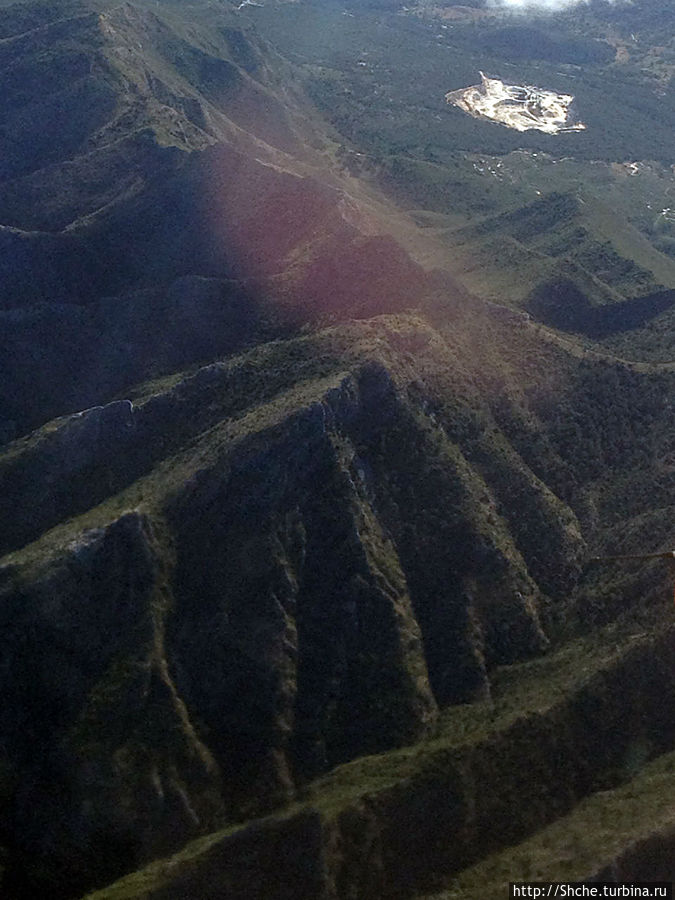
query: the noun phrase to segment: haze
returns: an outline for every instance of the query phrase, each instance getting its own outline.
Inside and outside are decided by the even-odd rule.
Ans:
[[[577,5],[581,2],[585,2],[585,0],[537,0],[537,2],[532,2],[532,0],[496,0],[492,5],[516,10],[541,9],[556,11],[571,6]]]

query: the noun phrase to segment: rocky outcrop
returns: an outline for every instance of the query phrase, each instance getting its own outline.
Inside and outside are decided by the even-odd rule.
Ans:
[[[408,758],[382,757],[344,767],[317,787],[303,809],[256,822],[236,832],[214,836],[209,846],[189,848],[169,866],[149,867],[140,882],[133,877],[95,895],[96,900],[114,896],[165,900],[178,895],[286,899],[290,888],[309,900],[350,900],[354,898],[401,898],[422,896],[477,861],[486,859],[485,880],[467,879],[476,893],[462,893],[463,883],[449,883],[461,897],[499,896],[505,882],[490,883],[490,854],[514,844],[564,815],[593,790],[612,788],[635,775],[635,746],[644,748],[642,762],[673,747],[675,736],[672,725],[660,712],[661,698],[674,699],[673,629],[658,637],[629,641],[585,677],[581,674],[566,698],[553,683],[553,697],[542,694],[539,708],[500,721],[498,713],[475,734],[464,739],[448,730],[443,741],[429,742]],[[672,830],[664,826],[626,848],[612,865],[593,874],[600,879],[669,879]],[[590,800],[579,815],[580,829],[595,804],[617,816],[621,798],[641,811],[635,825],[640,831],[647,821],[648,811],[639,807],[640,776],[631,795],[631,785]],[[542,862],[557,865],[560,849],[552,832],[540,848]],[[604,816],[602,836],[573,831],[575,841],[618,839]],[[377,772],[386,772],[388,784],[369,783]],[[594,734],[611,734],[611,741],[600,744]],[[538,864],[536,854],[529,858],[523,845],[522,860]],[[621,834],[630,829],[630,821],[620,821]],[[491,863],[498,874],[501,858]],[[516,868],[514,878],[528,877]],[[581,866],[590,853],[583,849]],[[589,874],[573,868],[580,878]]]
[[[292,388],[238,419],[220,421],[210,398],[236,377],[237,367],[205,370],[138,407],[124,400],[64,420],[16,452],[11,471],[35,474],[35,511],[24,526],[38,530],[51,484],[69,486],[71,505],[97,501],[93,472],[117,480],[116,457],[134,458],[143,429],[161,413],[171,443],[186,448],[157,467],[152,453],[136,457],[146,474],[117,497],[5,559],[3,608],[9,623],[6,677],[41,653],[48,669],[30,682],[19,676],[12,707],[52,712],[19,730],[7,720],[6,832],[12,834],[13,878],[37,890],[42,876],[27,860],[28,843],[46,817],[64,838],[35,852],[45,865],[70,872],[70,884],[97,884],[221,821],[237,821],[288,801],[307,780],[345,761],[416,741],[432,729],[438,706],[488,695],[493,665],[535,654],[548,644],[539,617],[540,594],[504,524],[487,523],[480,497],[489,489],[439,427],[401,393],[390,370],[375,362],[360,365],[351,376],[340,375]],[[20,823],[34,790],[53,782],[55,805]],[[30,729],[40,729],[43,752],[30,751]],[[193,409],[185,402],[193,388],[202,398]],[[148,512],[125,512],[134,503]]]
[[[35,561],[30,576],[13,566],[2,568],[2,690],[6,700],[0,722],[2,736],[2,810],[0,828],[10,850],[10,867],[6,877],[9,891],[21,897],[35,890],[48,890],[52,897],[67,897],[90,884],[94,870],[99,878],[113,875],[122,866],[171,849],[217,822],[219,772],[213,757],[198,737],[170,677],[165,651],[164,620],[171,603],[169,562],[148,519],[135,512],[78,536],[47,561]]]
[[[7,552],[25,544],[62,519],[65,514],[89,508],[98,500],[108,496],[114,486],[111,463],[119,454],[128,451],[133,438],[134,410],[131,401],[123,400],[84,410],[61,422],[59,427],[45,435],[22,453],[5,459],[0,480],[4,487],[0,504],[4,526],[0,540],[2,551]]]
[[[57,420],[10,446],[2,458],[4,548],[2,610],[8,625],[6,678],[37,666],[40,678],[17,677],[9,707],[26,710],[20,729],[9,714],[1,723],[6,734],[3,835],[11,861],[10,882],[28,893],[42,890],[42,867],[63,872],[63,892],[100,884],[216,825],[245,820],[305,796],[311,780],[350,760],[403,747],[435,733],[451,705],[479,700],[478,709],[488,708],[499,667],[542,654],[556,638],[554,623],[569,613],[584,545],[577,516],[543,481],[571,464],[573,451],[539,376],[536,413],[552,424],[549,443],[525,445],[513,423],[529,411],[507,380],[496,382],[483,359],[499,360],[499,342],[464,351],[415,318],[403,317],[361,322],[270,345],[149,385],[134,396]],[[669,748],[671,736],[655,699],[657,682],[670,677],[661,647],[652,671],[645,653],[626,676],[620,666],[565,702],[565,712],[534,716],[469,756],[438,761],[449,782],[437,787],[429,772],[407,790],[398,784],[377,830],[379,835],[402,816],[413,815],[414,796],[439,793],[438,820],[451,816],[442,798],[462,784],[504,783],[518,772],[518,753],[537,768],[527,744],[541,748],[541,791],[549,809],[563,811],[599,784],[620,777],[629,733],[642,727],[638,718],[620,724],[613,695],[640,696],[649,727],[647,755]],[[583,365],[568,404],[584,404],[587,421],[605,423],[601,441],[590,445],[580,481],[568,495],[573,503],[599,478],[617,434],[635,450],[626,460],[651,471],[626,427],[625,402],[602,366]],[[455,839],[465,855],[473,842],[496,847],[507,828],[507,812],[489,807]],[[624,372],[635,414],[654,422],[653,441],[663,440],[658,418],[664,397],[650,394],[651,377]],[[555,794],[543,785],[572,746],[585,749],[568,774],[569,794]],[[423,842],[409,852],[428,860],[436,837],[422,828]],[[36,834],[56,831],[64,838],[30,852]],[[511,834],[513,840],[544,819],[543,806]],[[58,796],[52,807],[32,801],[48,782]],[[484,798],[461,794],[468,810],[494,802],[490,789]],[[596,723],[613,738],[610,744],[588,741]],[[445,872],[453,865],[441,847],[432,868]],[[356,838],[330,832],[325,841],[351,846]],[[531,365],[516,346],[511,366]],[[518,322],[518,340],[529,339]],[[382,873],[382,860],[367,867]]]

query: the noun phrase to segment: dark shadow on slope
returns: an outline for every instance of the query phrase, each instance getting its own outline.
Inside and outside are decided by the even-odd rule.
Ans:
[[[185,275],[162,287],[108,297],[85,306],[69,304],[38,304],[27,309],[0,311],[0,342],[4,348],[0,360],[0,444],[27,432],[52,418],[104,403],[141,381],[230,354],[255,341],[264,340],[285,333],[262,310],[259,302],[236,282]]]
[[[568,332],[580,333],[597,340],[609,337],[615,334],[640,328],[651,320],[675,305],[675,290],[664,290],[618,303],[599,306],[592,306],[587,296],[571,280],[556,280],[539,286],[531,294],[526,308],[533,317],[547,325]]]

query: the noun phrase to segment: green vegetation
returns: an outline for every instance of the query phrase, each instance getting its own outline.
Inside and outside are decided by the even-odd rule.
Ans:
[[[247,835],[268,833],[278,843],[304,818],[318,815],[326,846],[323,864],[351,879],[360,896],[370,896],[374,886],[345,868],[351,861],[348,846],[333,842],[335,833],[347,840],[351,826],[360,820],[365,834],[374,817],[380,832],[367,857],[367,866],[382,867],[379,897],[402,882],[393,880],[399,866],[392,853],[397,844],[402,854],[418,843],[415,796],[426,796],[426,817],[437,817],[426,830],[430,839],[450,849],[449,835],[458,843],[467,840],[463,818],[471,808],[473,817],[498,814],[491,846],[499,847],[549,819],[571,802],[563,796],[572,785],[559,777],[544,798],[544,808],[536,797],[544,754],[554,751],[556,771],[570,779],[586,748],[578,747],[570,758],[564,745],[575,707],[592,709],[611,698],[613,673],[621,670],[625,660],[659,652],[644,631],[620,635],[612,629],[592,639],[578,642],[548,659],[510,668],[495,684],[491,701],[456,709],[444,716],[434,736],[416,746],[377,757],[367,757],[341,767],[306,789],[302,802],[237,832],[231,829],[190,844],[180,853],[90,896],[92,900],[168,897],[177,890],[199,890],[220,854],[223,863],[247,845]],[[464,872],[439,896],[496,896],[505,881],[533,878],[577,880],[600,871],[628,847],[637,834],[647,839],[672,823],[672,805],[668,799],[673,773],[672,753],[640,770],[650,753],[647,737],[633,733],[622,751],[627,768],[603,777],[605,790],[582,801],[569,815],[543,828],[522,844],[490,855]],[[437,859],[431,845],[422,854],[423,871],[407,856],[405,880],[412,869],[421,881],[408,885],[413,890],[442,880],[443,867],[452,871],[459,858],[453,853]],[[498,754],[515,752],[507,748],[520,732],[531,743],[519,763],[528,765],[527,776],[514,769],[505,779],[499,768]],[[220,874],[237,898],[246,887],[232,868],[223,867]],[[458,797],[455,792],[465,790],[472,764],[482,780],[471,797]],[[491,782],[498,777],[503,803],[490,808]],[[517,816],[508,804],[515,786],[524,777],[525,792],[516,794]],[[483,856],[476,846],[464,848],[464,860]],[[249,859],[241,874],[253,871],[256,863]],[[260,896],[249,881],[250,897]],[[248,850],[254,857],[261,853],[255,845]],[[536,807],[544,821],[531,817]],[[481,770],[482,747],[491,754],[483,759]],[[550,747],[550,728],[556,731]]]
[[[166,795],[187,796],[208,825],[254,818],[297,797],[302,801],[263,825],[281,834],[318,808],[323,829],[338,828],[363,797],[381,798],[383,823],[401,789],[405,805],[440,777],[452,793],[457,787],[456,765],[476,766],[497,739],[506,766],[530,717],[575,715],[577,692],[604,695],[606,678],[624,685],[634,652],[662,654],[646,637],[663,613],[662,592],[625,576],[609,589],[589,572],[579,581],[580,525],[573,509],[602,499],[624,522],[649,503],[649,490],[635,495],[639,474],[653,475],[652,451],[667,444],[668,422],[662,415],[668,378],[590,360],[574,362],[517,319],[488,333],[491,314],[472,305],[455,310],[455,328],[443,317],[443,336],[417,317],[384,317],[254,348],[231,360],[154,382],[136,391],[133,432],[108,431],[108,497],[98,505],[86,453],[102,453],[81,431],[78,467],[60,471],[62,489],[86,511],[59,504],[60,525],[5,558],[7,598],[38,614],[37,646],[48,640],[53,624],[37,612],[41,584],[48,581],[89,643],[96,629],[74,612],[114,580],[120,583],[109,613],[122,609],[126,578],[133,579],[136,601],[91,663],[72,709],[57,692],[51,704],[61,711],[54,726],[73,773],[100,767],[96,818],[121,836],[102,855],[98,871],[109,881],[119,869],[124,840],[132,840],[141,856],[160,855],[196,833],[183,815],[168,848],[139,827],[153,808],[157,779]],[[79,420],[65,417],[12,447],[4,460],[9,483],[23,470],[39,495],[53,478],[50,447],[70,441]],[[157,884],[175,892],[175,877],[202,878],[204,857],[200,853],[188,864],[159,865],[126,885]],[[624,779],[623,748],[631,729],[616,742],[616,755],[593,761],[598,780],[578,787],[581,794]],[[619,618],[602,639],[592,637],[514,669],[509,666],[587,627]],[[651,755],[669,740],[652,714],[645,719]],[[352,633],[342,605],[354,603],[364,618],[365,643]],[[469,854],[502,846],[489,829]],[[447,873],[457,864],[444,858],[429,861],[428,872]],[[238,685],[242,671],[259,701],[251,706]],[[566,390],[547,397],[545,382],[564,377]],[[522,827],[535,830],[547,820],[539,807]],[[489,765],[495,785],[518,775]],[[293,740],[287,739],[290,697],[295,699]],[[275,755],[255,757],[262,740],[271,742]],[[29,523],[38,535],[50,525],[33,515]],[[617,491],[618,473],[631,471],[630,484]],[[147,439],[150,429],[163,433],[162,448]],[[568,810],[571,800],[558,797],[551,809]],[[256,519],[241,518],[244,496]],[[246,831],[231,832],[233,853]],[[295,653],[279,653],[280,634]],[[289,784],[290,767],[306,776]],[[542,482],[559,485],[562,501]],[[49,666],[63,667],[58,648]],[[370,754],[404,744],[384,757]],[[283,618],[269,614],[282,601]],[[332,769],[316,783],[304,781]]]
[[[311,93],[337,128],[361,150],[378,156],[411,151],[422,159],[444,161],[457,150],[499,155],[520,148],[585,159],[625,160],[644,159],[672,160],[671,121],[675,114],[670,93],[658,97],[637,67],[616,65],[606,45],[587,40],[586,22],[577,25],[575,16],[561,16],[551,25],[546,23],[547,35],[555,31],[563,60],[535,60],[523,50],[531,36],[529,25],[500,27],[475,21],[467,24],[453,20],[450,27],[439,21],[364,11],[354,20],[330,4],[316,3],[254,11],[249,15],[283,52],[315,73]],[[444,103],[444,92],[476,83],[478,71],[575,94],[580,118],[589,125],[585,133],[551,136],[534,133],[515,134],[501,127],[471,119]],[[595,47],[596,64],[579,75],[572,48]],[[521,46],[521,59],[514,52],[514,46]]]
[[[448,267],[480,296],[528,308],[549,325],[590,337],[635,358],[672,359],[669,301],[658,292],[675,287],[666,218],[650,213],[672,187],[672,174],[664,167],[672,161],[672,90],[662,90],[646,72],[643,42],[649,47],[652,7],[628,14],[623,7],[596,6],[528,22],[493,16],[443,19],[438,11],[420,8],[407,15],[369,8],[347,15],[328,3],[249,12],[257,27],[306,71],[311,96],[342,135],[339,159],[350,173],[372,178],[413,211],[417,221],[435,232],[447,246]],[[443,103],[444,92],[476,82],[478,69],[511,80],[537,84],[573,94],[586,132],[556,136],[517,132],[471,118]],[[544,230],[523,240],[519,229],[487,229],[482,240],[467,244],[462,225],[506,211]],[[547,224],[530,219],[534,188],[549,212],[559,194],[577,206],[562,221],[553,217]],[[598,317],[591,308],[641,297],[644,301],[626,304],[620,313]],[[641,164],[637,173],[611,165],[636,160],[661,161]],[[568,314],[567,282],[579,293]],[[618,35],[630,44],[626,53],[616,51]],[[634,47],[635,19],[640,19],[638,45]]]
[[[479,2],[400,9],[387,1],[254,5],[146,1],[111,9],[97,2],[17,5],[0,16],[3,109],[0,113],[0,645],[0,889],[12,900],[66,900],[101,887],[99,898],[299,900],[401,897],[495,882],[504,872],[553,874],[583,821],[592,832],[565,873],[581,877],[668,823],[654,791],[672,780],[674,673],[669,574],[663,564],[590,565],[592,554],[671,547],[675,262],[671,253],[672,47],[660,45],[654,5],[637,28],[633,7],[592,3],[551,19],[508,19]],[[575,94],[587,132],[556,136],[512,132],[447,106],[444,93],[475,82],[479,71]],[[621,823],[613,840],[602,824],[611,812]]]
[[[611,869],[615,862],[630,867],[640,852],[659,852],[661,841],[666,855],[673,826],[672,793],[675,786],[675,755],[669,753],[652,764],[626,785],[611,791],[603,791],[584,801],[568,816],[545,828],[530,840],[488,858],[453,880],[446,889],[426,896],[428,900],[473,900],[478,896],[487,900],[497,900],[503,896],[505,887],[510,882],[524,880],[568,881],[598,876]]]

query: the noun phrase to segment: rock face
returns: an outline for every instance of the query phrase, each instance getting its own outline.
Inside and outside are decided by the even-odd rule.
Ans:
[[[603,588],[582,568],[589,542],[600,549],[617,537],[665,542],[668,520],[653,510],[654,486],[670,491],[672,370],[600,360],[539,329],[529,318],[472,298],[444,275],[424,270],[382,224],[400,214],[369,186],[360,188],[332,165],[332,144],[286,64],[257,38],[227,24],[173,23],[128,5],[100,13],[71,3],[11,8],[0,19],[3,107],[0,118],[0,336],[0,691],[0,838],[3,897],[69,900],[215,831],[177,862],[148,876],[155,897],[406,897],[468,860],[529,833],[623,771],[630,746],[621,715],[644,739],[643,757],[670,749],[674,737],[656,698],[672,695],[671,635],[634,657],[625,649],[579,687],[568,668],[541,704],[528,667],[587,622],[606,622],[661,593],[661,581],[631,573]],[[516,822],[512,805],[532,782],[538,793]],[[523,677],[506,713],[499,705],[513,670]],[[614,737],[609,751],[592,739],[599,726]]]
[[[148,867],[141,883],[128,879],[94,897],[99,900],[118,895],[166,900],[175,896],[239,897],[281,900],[294,895],[312,900],[347,900],[353,898],[447,897],[453,891],[462,897],[499,897],[504,885],[501,869],[510,847],[551,823],[548,845],[544,842],[537,852],[564,865],[556,874],[573,873],[575,878],[668,880],[672,867],[672,809],[662,817],[671,822],[623,849],[611,865],[588,872],[586,835],[571,828],[560,836],[556,820],[570,812],[581,799],[602,786],[608,808],[603,819],[590,818],[599,833],[595,859],[604,858],[603,840],[615,844],[630,826],[622,817],[620,795],[639,820],[634,823],[641,831],[650,820],[639,802],[640,775],[631,786],[608,791],[627,777],[635,744],[640,742],[655,755],[673,747],[673,724],[658,712],[657,694],[672,699],[675,683],[672,661],[673,629],[657,640],[635,641],[590,677],[573,686],[569,696],[544,701],[537,711],[524,711],[511,723],[497,723],[494,732],[444,746],[439,741],[422,751],[416,766],[400,771],[395,784],[379,784],[356,798],[344,793],[322,799],[318,791],[302,809],[257,822],[230,834],[213,836],[212,843],[174,860],[172,867]],[[483,859],[485,878],[454,882],[453,876]],[[524,841],[520,847],[525,863],[540,864],[533,846]],[[612,734],[612,743],[602,744],[589,735],[593,727]],[[661,778],[661,788],[672,787],[672,753],[668,778]],[[385,763],[387,757],[372,761],[374,770]],[[433,891],[445,881],[448,893]],[[341,774],[350,785],[349,766]],[[603,802],[592,798],[585,807]],[[363,763],[361,777],[368,780]],[[645,708],[644,697],[653,698]]]
[[[292,783],[291,771],[305,777],[362,753],[372,752],[419,737],[433,717],[435,706],[429,689],[419,627],[414,617],[406,582],[393,548],[353,472],[353,449],[339,444],[331,407],[317,404],[291,419],[277,439],[245,444],[228,463],[227,476],[219,470],[200,476],[187,496],[180,498],[167,514],[179,546],[176,575],[180,602],[176,608],[173,638],[181,684],[210,733],[221,732],[231,783],[242,791],[237,805],[248,805],[256,795],[267,793],[266,778],[279,790]],[[339,390],[355,408],[359,406],[348,385]]]
[[[29,583],[16,584],[13,567],[3,570],[2,684],[7,699],[3,717],[3,830],[19,860],[29,854],[51,865],[43,888],[56,896],[66,896],[90,881],[93,866],[103,878],[113,875],[123,856],[138,860],[175,847],[175,836],[194,834],[215,821],[214,789],[219,780],[217,764],[195,733],[168,671],[164,631],[170,595],[166,565],[149,521],[138,513],[127,513],[106,527],[88,530],[64,547],[49,565],[39,565]],[[20,867],[9,874],[9,890],[20,895],[35,889]],[[23,834],[15,830],[17,821],[24,821]]]
[[[0,688],[10,700],[3,719],[2,840],[11,862],[5,879],[10,896],[74,896],[218,826],[248,819],[303,796],[309,781],[350,760],[404,746],[435,733],[441,712],[454,704],[490,700],[497,668],[536,656],[550,646],[562,611],[573,617],[583,540],[578,516],[620,439],[633,446],[622,404],[636,385],[632,413],[653,422],[653,445],[660,443],[661,378],[624,372],[624,389],[617,393],[601,362],[590,371],[567,359],[570,396],[548,405],[544,377],[567,358],[554,344],[540,359],[532,410],[545,421],[549,442],[528,443],[525,411],[508,393],[523,379],[515,370],[496,386],[481,356],[494,362],[536,331],[509,319],[477,354],[473,338],[454,346],[418,319],[404,317],[361,322],[255,348],[237,357],[153,385],[135,396],[58,419],[8,448],[1,461],[4,491],[2,590],[4,664]],[[577,403],[605,432],[590,445],[575,487],[563,477],[579,446],[555,424],[560,403]],[[648,476],[652,462],[636,449],[625,461]],[[613,495],[604,500],[610,508],[642,501]],[[532,358],[517,350],[511,365],[532,367]],[[544,484],[566,483],[567,503]],[[499,753],[514,761],[510,736]],[[48,786],[53,802],[38,802]]]
[[[39,889],[39,869],[24,862],[29,844],[48,869],[69,872],[65,897],[75,884],[100,883],[132,864],[174,847],[217,822],[241,819],[290,799],[304,781],[344,761],[414,741],[429,731],[439,706],[487,695],[491,666],[539,652],[547,643],[538,614],[539,592],[516,548],[505,538],[492,538],[478,509],[476,477],[443,435],[402,393],[383,364],[369,364],[249,414],[240,429],[227,423],[207,430],[186,455],[140,480],[143,512],[96,511],[89,526],[68,525],[11,557],[3,568],[4,682],[12,707],[24,709],[32,722],[5,720],[4,831],[12,835],[16,885]],[[114,484],[116,453],[132,455],[156,399],[143,408],[123,401],[62,421],[38,442],[17,448],[13,471],[30,472],[36,497],[56,479],[69,486],[71,502],[86,508],[101,490],[91,478],[91,466],[109,452],[107,469]],[[59,845],[34,843],[47,817],[60,835]],[[7,514],[39,532],[41,509],[27,522],[21,509]],[[48,809],[34,799],[48,782],[56,800]],[[39,656],[40,675],[16,677]],[[169,422],[177,399],[168,394],[164,414]],[[122,509],[132,500],[133,489],[119,497]]]

